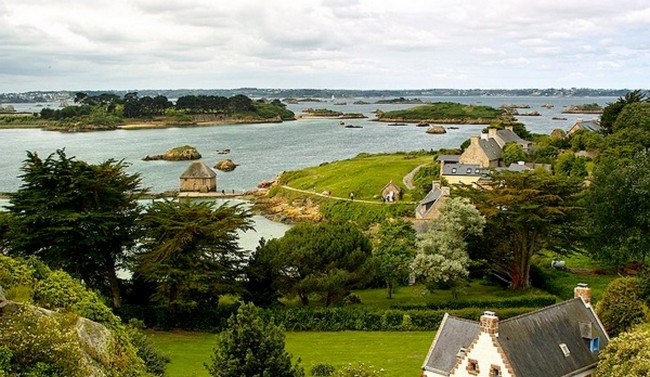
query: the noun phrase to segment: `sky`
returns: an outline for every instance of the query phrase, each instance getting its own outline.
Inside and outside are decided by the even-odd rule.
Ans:
[[[93,90],[255,88],[385,89],[468,88],[569,88],[650,89],[650,0],[259,0],[0,0],[0,92],[20,92],[38,90]]]

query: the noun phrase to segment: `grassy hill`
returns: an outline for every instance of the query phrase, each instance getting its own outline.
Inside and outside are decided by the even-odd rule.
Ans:
[[[419,165],[433,163],[434,154],[422,152],[416,153],[376,154],[371,155],[363,153],[352,159],[336,161],[331,163],[325,163],[318,166],[284,173],[281,178],[280,183],[297,189],[320,193],[324,191],[329,191],[333,197],[347,198],[352,191],[356,200],[370,200],[381,202],[380,191],[391,180],[404,190],[403,201],[413,200],[412,193],[406,189],[402,181],[404,176]]]
[[[395,122],[395,121],[410,122],[453,123],[466,124],[488,124],[493,121],[504,115],[505,111],[501,109],[497,109],[487,106],[470,105],[448,102],[439,102],[418,106],[408,109],[377,113],[377,120]]]

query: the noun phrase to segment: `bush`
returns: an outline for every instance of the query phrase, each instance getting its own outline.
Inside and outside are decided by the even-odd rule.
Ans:
[[[350,364],[347,366],[340,369],[335,373],[334,377],[379,377],[383,376],[383,369],[378,370],[371,366],[367,366],[362,363],[356,365]]]
[[[310,371],[313,376],[317,377],[321,377],[330,376],[335,373],[335,367],[329,364],[318,364],[313,367],[312,367]]]
[[[599,354],[599,360],[598,367],[594,376],[599,377],[617,377],[621,376],[634,377],[650,376],[650,327],[646,325],[636,328],[629,332],[623,333],[611,340],[607,347]]]
[[[136,320],[130,320],[128,326],[128,332],[131,339],[131,342],[137,351],[137,355],[144,361],[147,372],[151,373],[157,376],[164,376],[165,374],[166,365],[171,361],[168,355],[162,353],[146,334],[141,330],[144,328],[144,324],[140,321]]]
[[[539,308],[555,304],[557,299],[552,296],[528,296],[526,297],[520,297],[504,299],[490,300],[465,300],[438,302],[431,303],[424,305],[392,305],[391,308],[405,310],[441,310],[446,309],[451,310],[469,308],[497,309],[529,307]]]
[[[636,325],[647,321],[649,314],[649,310],[642,298],[643,291],[639,280],[635,278],[628,277],[624,278],[619,278],[611,282],[603,294],[603,296],[596,307],[596,311],[607,332],[610,337],[614,337],[623,332],[627,331]]]

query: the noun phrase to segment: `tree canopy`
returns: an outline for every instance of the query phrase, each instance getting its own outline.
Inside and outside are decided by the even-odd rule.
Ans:
[[[12,223],[7,242],[10,254],[25,256],[34,255],[53,268],[59,268],[84,281],[92,288],[110,292],[115,308],[121,304],[119,283],[116,272],[125,260],[126,252],[134,246],[138,235],[137,221],[142,211],[138,201],[147,190],[142,188],[140,175],[126,173],[127,163],[113,159],[97,164],[89,164],[66,155],[64,150],[59,150],[44,159],[29,151],[22,167],[22,184],[18,191],[10,196]]]
[[[560,252],[573,246],[573,241],[578,239],[580,232],[575,226],[579,209],[575,203],[576,194],[582,189],[581,181],[568,177],[554,176],[549,173],[540,171],[519,172],[496,172],[492,177],[492,182],[489,187],[465,186],[460,189],[460,195],[470,198],[487,221],[487,237],[483,238],[478,246],[482,250],[490,250],[491,254],[486,256],[491,263],[492,272],[502,279],[509,282],[514,289],[530,288],[530,268],[532,256],[544,248]]]
[[[214,202],[182,200],[177,201],[168,200],[151,203],[143,217],[144,238],[136,259],[135,271],[155,286],[154,301],[172,310],[181,311],[217,304],[221,294],[238,292],[245,255],[238,245],[238,232],[252,229],[251,214],[240,206],[217,206]]]

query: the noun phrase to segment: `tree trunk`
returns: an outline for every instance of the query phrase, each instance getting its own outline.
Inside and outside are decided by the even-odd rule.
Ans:
[[[309,300],[308,295],[301,293],[298,294],[298,295],[303,306],[308,306],[309,304]]]
[[[392,299],[393,287],[394,286],[390,283],[392,282],[387,281],[388,298],[388,299]]]
[[[106,267],[109,279],[112,297],[113,305],[114,308],[121,308],[121,297],[119,284],[119,280],[117,277],[115,266],[112,256],[106,254],[106,261],[107,265]]]

